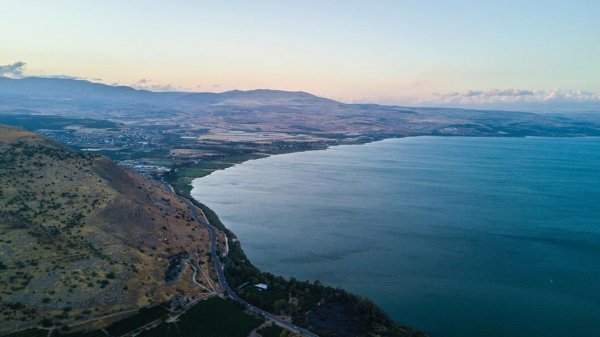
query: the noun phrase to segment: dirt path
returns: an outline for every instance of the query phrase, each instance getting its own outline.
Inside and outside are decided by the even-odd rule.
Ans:
[[[68,323],[70,327],[74,327],[85,324],[93,322],[98,320],[110,318],[131,313],[137,313],[139,309],[135,309],[125,310],[120,312],[109,314],[102,316],[89,319],[77,322],[72,323]]]
[[[270,322],[265,322],[258,327],[251,331],[249,335],[246,337],[262,337],[262,335],[258,333],[258,329],[259,330],[268,325],[270,325]]]

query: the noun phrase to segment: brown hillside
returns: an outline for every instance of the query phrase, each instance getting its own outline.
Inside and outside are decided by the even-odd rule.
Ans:
[[[205,270],[203,274],[211,275],[206,255],[209,250],[208,232],[194,223],[186,205],[162,186],[121,168],[108,159],[100,156],[76,153],[49,139],[26,131],[0,126],[0,334],[38,324],[44,319],[52,321],[55,325],[69,324],[166,301],[178,294],[200,296],[206,291],[192,282],[190,267],[186,264],[179,278],[166,282],[165,277],[170,257],[184,251]],[[210,280],[198,277],[199,282],[210,288]]]

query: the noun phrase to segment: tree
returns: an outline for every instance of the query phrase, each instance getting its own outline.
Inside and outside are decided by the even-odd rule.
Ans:
[[[277,313],[286,311],[287,306],[287,301],[283,299],[277,299],[273,304],[273,308]]]

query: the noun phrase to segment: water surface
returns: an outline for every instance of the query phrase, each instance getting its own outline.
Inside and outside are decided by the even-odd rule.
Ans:
[[[333,147],[328,150],[281,155],[247,162],[194,181],[193,196],[215,210],[227,226],[236,233],[251,261],[263,270],[300,279],[318,279],[329,285],[340,286],[373,299],[396,320],[427,331],[432,337],[499,336],[600,336],[600,152],[600,138],[480,138],[419,137],[389,140],[363,145]]]

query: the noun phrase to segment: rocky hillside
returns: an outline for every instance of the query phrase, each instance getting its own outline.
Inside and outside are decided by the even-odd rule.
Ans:
[[[173,256],[188,256],[204,270],[203,275],[211,275],[206,253],[209,249],[208,233],[193,222],[187,206],[165,188],[117,166],[107,158],[95,155],[77,153],[49,139],[26,131],[0,126],[0,334],[41,324],[48,325],[70,324],[133,310],[170,299],[179,294],[200,296],[205,290],[192,281],[192,273],[188,264],[181,264],[173,274],[172,261],[181,261]],[[211,287],[211,280],[207,276],[199,282]]]

